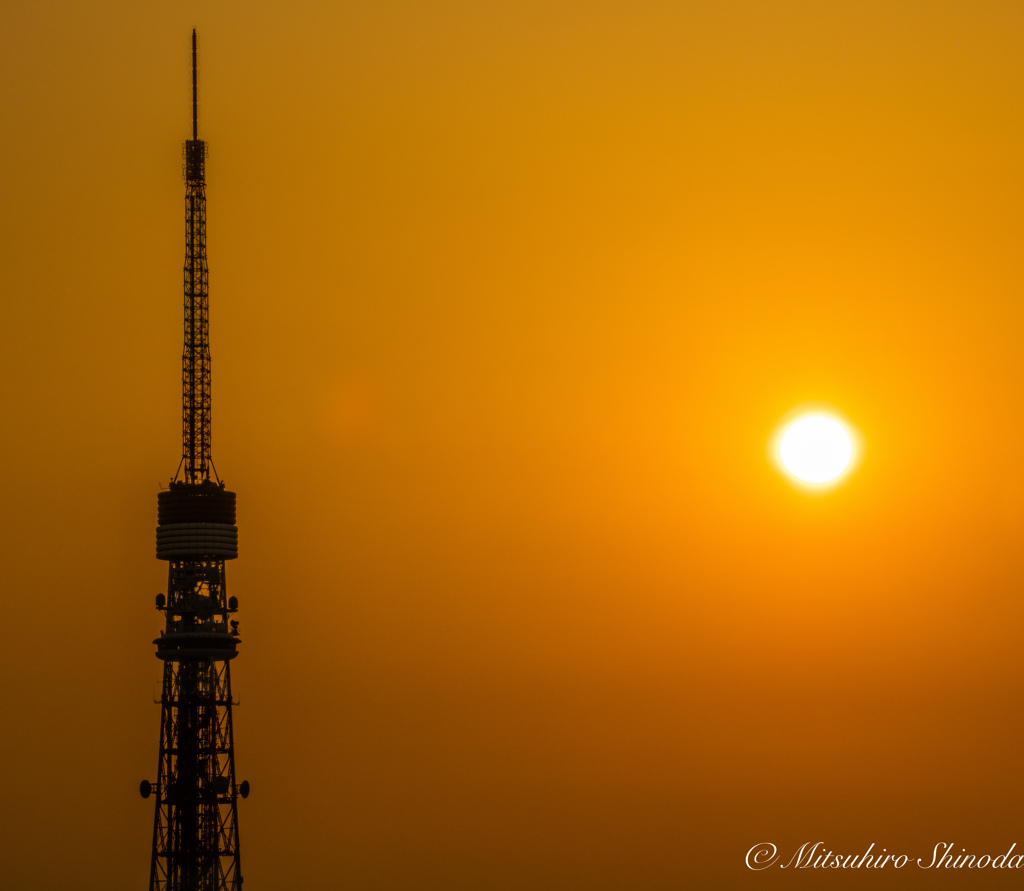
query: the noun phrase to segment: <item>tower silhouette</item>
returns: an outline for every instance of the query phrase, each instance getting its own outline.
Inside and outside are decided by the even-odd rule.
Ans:
[[[157,594],[156,606],[165,616],[165,628],[154,642],[163,666],[158,772],[156,782],[143,781],[140,787],[143,798],[156,797],[149,891],[238,891],[242,885],[237,807],[238,799],[248,797],[248,782],[235,783],[230,662],[238,653],[238,622],[229,618],[237,609],[237,598],[227,596],[225,560],[237,558],[236,496],[219,480],[211,456],[211,369],[209,345],[205,175],[206,143],[198,138],[196,58],[196,34],[192,31],[192,138],[184,143],[184,175],[186,186],[186,247],[184,269],[184,344],[182,360],[182,457],[169,489],[158,493],[157,558],[169,562],[167,595]]]

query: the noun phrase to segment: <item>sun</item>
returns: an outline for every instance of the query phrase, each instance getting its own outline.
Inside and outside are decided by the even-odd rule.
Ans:
[[[845,476],[852,466],[856,455],[855,437],[848,426],[832,415],[820,412],[803,414],[786,424],[777,438],[774,451],[783,470],[797,482],[812,488],[824,488],[832,486]]]

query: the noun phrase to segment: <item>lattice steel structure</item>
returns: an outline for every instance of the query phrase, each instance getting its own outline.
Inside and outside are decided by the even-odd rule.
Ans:
[[[230,662],[238,653],[238,622],[229,618],[237,610],[237,598],[227,596],[225,561],[237,557],[236,497],[218,478],[211,458],[211,375],[208,314],[208,274],[206,252],[205,142],[198,138],[196,58],[196,34],[192,32],[193,137],[184,144],[186,195],[186,249],[184,269],[184,344],[182,362],[183,448],[178,470],[168,489],[158,494],[157,558],[169,562],[167,595],[157,595],[156,607],[165,615],[165,628],[154,642],[163,664],[159,757],[156,783],[141,782],[142,797],[156,796],[149,891],[239,891],[242,885],[237,805],[249,792],[248,782],[235,783]]]

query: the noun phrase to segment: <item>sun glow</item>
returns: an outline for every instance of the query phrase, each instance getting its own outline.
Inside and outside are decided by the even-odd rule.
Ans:
[[[838,419],[828,414],[815,412],[804,414],[784,426],[775,443],[776,458],[784,471],[797,482],[812,488],[825,488],[836,484],[852,467],[856,453],[854,437],[849,428]]]

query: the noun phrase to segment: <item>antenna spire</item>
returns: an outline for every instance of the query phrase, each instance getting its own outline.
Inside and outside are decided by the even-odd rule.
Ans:
[[[198,140],[197,111],[197,53],[196,32],[193,28],[192,37],[192,110],[193,140]]]
[[[184,343],[182,361],[183,404],[183,457],[179,472],[184,471],[184,483],[199,484],[216,476],[211,457],[211,386],[208,305],[208,274],[206,250],[205,142],[198,139],[197,114],[197,68],[196,33],[192,32],[192,139],[185,141],[186,219],[186,245],[184,269]]]

